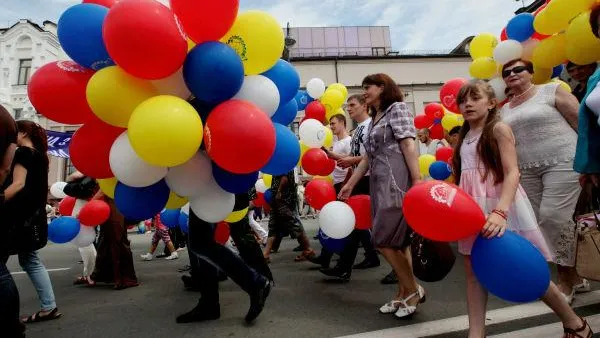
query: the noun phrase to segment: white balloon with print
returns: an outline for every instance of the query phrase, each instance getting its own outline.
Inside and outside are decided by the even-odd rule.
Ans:
[[[523,48],[521,44],[517,41],[513,40],[506,40],[499,43],[494,50],[494,58],[497,63],[502,65],[507,63],[510,61],[521,58],[523,52]]]
[[[115,140],[111,148],[109,156],[109,162],[112,172],[119,182],[131,187],[144,187],[152,185],[156,183],[165,177],[168,171],[166,167],[156,166],[148,163],[139,157],[132,147],[128,137],[127,131],[125,131]]]
[[[67,196],[64,192],[64,187],[68,184],[65,182],[56,182],[50,186],[50,194],[56,198],[61,199],[67,197]]]
[[[82,225],[78,234],[78,235],[70,242],[79,248],[86,247],[92,244],[93,244],[94,241],[96,237],[96,233],[94,227],[91,227]]]
[[[324,234],[335,239],[341,239],[347,237],[354,229],[356,221],[354,212],[348,204],[338,201],[334,201],[325,205],[321,210],[319,214],[319,221],[320,227]]]
[[[314,78],[310,80],[309,80],[306,86],[306,90],[309,96],[310,96],[315,99],[319,99],[324,93],[326,89],[326,87],[324,81],[319,78]]]
[[[187,197],[191,197],[201,193],[214,180],[212,174],[212,167],[211,162],[207,155],[203,152],[199,152],[186,163],[170,168],[166,176],[166,182],[172,191],[180,196]]]
[[[203,193],[194,196],[190,201],[190,208],[198,218],[210,223],[214,223],[222,221],[233,211],[235,204],[235,195],[226,191],[219,187],[214,179],[202,192]]]
[[[322,147],[325,141],[326,135],[325,128],[321,122],[315,119],[307,119],[301,124],[299,128],[299,132],[300,140],[307,146],[311,148],[318,148]]]
[[[280,103],[280,97],[278,89],[274,82],[262,75],[251,75],[245,77],[243,84],[240,90],[233,98],[252,102],[255,104],[270,117],[274,115],[278,108]]]
[[[502,78],[497,77],[492,79],[488,82],[493,89],[496,97],[499,102],[505,101],[506,97],[505,91],[507,87],[506,84]]]

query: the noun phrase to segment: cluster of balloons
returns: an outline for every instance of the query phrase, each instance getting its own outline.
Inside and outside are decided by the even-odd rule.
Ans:
[[[58,21],[58,37],[64,50],[73,61],[55,62],[45,65],[33,74],[28,91],[32,103],[40,113],[57,122],[83,125],[74,135],[69,148],[73,165],[83,173],[98,180],[101,190],[115,201],[118,209],[127,218],[133,220],[149,219],[164,209],[179,209],[187,203],[202,220],[215,223],[225,220],[233,211],[235,193],[246,192],[256,181],[259,171],[278,175],[292,170],[300,160],[300,146],[293,132],[287,127],[297,114],[296,96],[300,85],[299,75],[293,66],[280,59],[284,46],[284,34],[277,21],[267,13],[259,11],[238,12],[239,0],[203,2],[192,0],[171,0],[168,6],[154,0],[86,0],[65,10]]]
[[[448,80],[441,88],[440,91],[440,103],[430,103],[425,106],[424,113],[415,117],[414,122],[415,128],[420,129],[429,129],[431,139],[444,139],[445,133],[456,127],[464,125],[464,119],[460,113],[456,100],[459,91],[467,80],[460,78]]]
[[[423,177],[430,177],[436,180],[447,180],[453,184],[452,169],[452,164],[453,148],[449,147],[441,147],[436,150],[436,155],[424,154],[419,156],[418,160],[420,172]]]
[[[93,200],[89,201],[83,200],[78,200],[70,196],[66,196],[63,191],[66,184],[65,182],[56,182],[51,187],[50,192],[54,197],[63,199],[59,202],[58,210],[61,216],[53,220],[48,226],[48,239],[53,242],[58,244],[62,244],[70,242],[78,247],[85,247],[91,245],[94,241],[96,237],[95,227],[107,221],[110,216],[110,208],[108,204],[101,200]]]
[[[514,302],[527,302],[537,300],[545,294],[550,282],[549,270],[545,259],[538,249],[525,239],[517,234],[507,231],[504,236],[488,239],[478,236],[471,251],[473,269],[478,279],[486,289],[500,298]],[[434,180],[412,187],[406,194],[403,201],[403,211],[408,223],[415,232],[430,240],[444,242],[451,242],[477,236],[481,231],[486,221],[486,217],[477,202],[465,192],[455,185],[440,181]]]
[[[471,43],[470,51],[473,61],[470,67],[470,73],[474,78],[487,79],[494,89],[499,100],[503,101],[506,97],[504,91],[506,87],[499,73],[501,66],[509,61],[520,58],[531,61],[534,66],[533,82],[537,84],[543,84],[552,80],[559,83],[566,90],[571,91],[569,85],[558,79],[564,68],[563,64],[568,60],[576,64],[582,65],[594,63],[600,58],[600,41],[593,34],[589,21],[590,11],[597,1],[593,0],[547,0],[545,4],[533,13],[522,13],[517,15],[510,20],[502,31],[499,39],[492,33],[483,33],[476,36]]]

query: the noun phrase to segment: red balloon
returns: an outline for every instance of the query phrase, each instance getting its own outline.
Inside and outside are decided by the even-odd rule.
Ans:
[[[84,125],[76,131],[72,138],[69,148],[70,157],[73,164],[77,169],[86,175],[97,179],[110,178],[114,176],[109,165],[109,154],[113,143],[117,137],[126,130],[110,125],[98,120]]]
[[[270,160],[275,150],[276,140],[275,129],[269,116],[263,112],[253,103],[241,100],[229,100],[219,105],[213,109],[207,120],[204,132],[204,140],[207,153],[218,166],[229,172],[237,174],[246,174],[258,171]]]
[[[86,89],[89,79],[94,75],[94,71],[85,68],[71,61],[59,61],[44,65],[33,74],[28,85],[28,96],[32,104],[38,112],[48,118],[57,122],[68,124],[82,124],[96,119],[94,114],[88,104],[86,96]]]
[[[208,41],[218,40],[228,32],[236,19],[239,7],[239,0],[197,1],[199,0],[171,0],[170,2],[172,11],[176,14],[189,37],[197,44]]]
[[[313,101],[307,105],[305,109],[305,118],[303,119],[315,119],[318,121],[325,121],[326,117],[326,109],[324,105],[318,101]]]
[[[444,139],[444,130],[442,125],[440,124],[442,123],[437,123],[439,124],[434,124],[430,129],[430,136],[432,139],[436,139],[439,140]]]
[[[432,118],[426,115],[419,115],[414,118],[414,122],[415,128],[420,129],[428,128],[433,125],[434,121]]]
[[[468,80],[461,78],[455,78],[448,81],[441,87],[440,92],[440,100],[444,107],[452,112],[459,113],[459,109],[456,100],[459,92],[461,88]]]
[[[110,10],[105,19],[103,27],[103,36],[106,47],[112,59],[127,72],[139,78],[152,80],[164,78],[174,73],[182,66],[187,54],[188,47],[186,35],[175,15],[169,8],[154,0],[124,0],[116,3]]]
[[[438,103],[430,103],[425,106],[424,111],[425,109],[425,115],[430,117],[432,120],[436,120],[436,119],[440,120],[445,115],[444,110],[442,105]]]
[[[301,160],[302,167],[309,175],[318,176],[327,176],[332,172],[335,167],[335,161],[329,159],[327,155],[323,150],[317,148],[313,148],[306,151]],[[333,162],[333,166],[332,168],[331,162]]]
[[[90,3],[100,5],[109,8],[110,8],[119,0],[83,0],[82,4],[83,3]]]
[[[337,196],[334,188],[332,184],[326,180],[320,179],[316,179],[318,180],[313,180],[307,184],[305,191],[305,197],[308,204],[312,207],[317,210],[321,210],[327,203],[335,201]]]
[[[258,207],[263,207],[267,205],[266,201],[264,197],[264,193],[257,192],[257,198],[252,201],[255,206]]]
[[[102,224],[107,221],[110,215],[110,207],[105,201],[99,200],[92,200],[85,204],[81,209],[77,218],[78,218],[81,224],[87,226],[96,226]]]
[[[230,227],[228,223],[226,222],[221,222],[217,224],[217,225],[214,232],[214,241],[222,245],[225,245],[229,239],[230,235]]]
[[[451,161],[453,154],[453,148],[449,147],[442,147],[437,149],[435,156],[436,156],[436,160],[439,161],[447,162]]]
[[[69,196],[68,196],[64,198],[59,202],[58,209],[59,213],[63,216],[71,216],[76,202],[76,198]]]
[[[349,198],[346,202],[352,209],[354,212],[356,220],[355,228],[357,229],[366,230],[372,228],[371,203],[369,195],[354,195]]]
[[[501,32],[500,36],[500,40],[503,41],[508,40],[508,37],[506,31],[506,27],[504,27]]]
[[[484,214],[480,207],[470,196],[455,185],[435,180],[413,186],[406,194],[403,201],[403,213],[412,229],[424,237],[434,241],[451,242],[467,238],[477,234],[481,231],[486,221]]]

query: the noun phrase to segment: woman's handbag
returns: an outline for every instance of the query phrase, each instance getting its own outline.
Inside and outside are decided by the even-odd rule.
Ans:
[[[8,252],[10,254],[16,254],[20,252],[29,252],[41,249],[47,244],[48,234],[48,226],[45,206],[44,206],[37,209],[32,216],[27,219],[21,224],[12,224],[7,227],[7,232],[6,236],[10,240]]]
[[[591,183],[585,186],[580,196],[576,210],[575,222],[576,222],[577,247],[576,256],[576,269],[579,276],[593,280],[600,281],[600,266],[598,263],[600,260],[600,196],[600,189],[593,187]]]
[[[422,281],[427,282],[435,282],[443,280],[453,268],[456,258],[449,243],[432,241],[425,238],[415,233],[412,234],[411,248],[413,267],[413,272],[416,277]]]

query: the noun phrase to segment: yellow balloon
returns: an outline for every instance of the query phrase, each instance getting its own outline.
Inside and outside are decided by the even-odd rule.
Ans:
[[[348,96],[348,90],[346,86],[340,83],[335,83],[333,84],[328,86],[327,89],[328,90],[338,90],[343,94],[344,98],[344,101]]]
[[[97,179],[98,184],[101,191],[107,196],[113,199],[114,199],[114,193],[118,180],[114,177],[110,178],[104,179]]]
[[[539,32],[547,35],[559,32],[567,28],[572,20],[577,17],[580,13],[588,11],[596,2],[596,0],[552,0],[542,12],[538,13],[538,16],[543,15],[538,24],[543,31],[539,31],[537,28],[534,19],[534,28]]]
[[[552,36],[540,42],[533,52],[532,61],[535,66],[542,68],[552,68],[562,63],[566,60],[566,36],[563,32]]]
[[[172,96],[162,95],[151,98],[145,101],[136,108],[130,119],[128,126],[128,134],[131,144],[137,155],[150,164],[167,167],[173,167],[184,163],[194,156],[201,145],[203,134],[203,127],[201,119],[195,109],[185,100]]]
[[[333,184],[333,178],[330,174],[329,176],[315,176],[314,175],[313,180],[323,180],[327,181],[332,184]]]
[[[188,52],[196,46],[196,43],[194,42],[189,38],[187,39],[188,51]]]
[[[188,203],[188,199],[184,197],[182,197],[171,191],[169,197],[169,198],[165,207],[165,209],[178,209],[182,207],[186,204]]]
[[[329,122],[334,115],[342,115],[346,116],[346,114],[343,108],[339,108],[336,110],[331,112],[327,112],[326,115],[326,123],[330,123]]]
[[[325,127],[327,128],[324,128],[326,134],[323,146],[326,148],[331,148],[333,145],[333,135],[332,131],[329,127]]]
[[[558,78],[556,78],[551,81],[557,83],[562,87],[562,88],[570,93],[572,92],[572,88],[569,85],[569,84],[563,81]]]
[[[302,158],[306,152],[311,148],[309,147],[303,143],[304,142],[299,141],[301,153],[300,156],[300,158],[297,165],[300,167]]]
[[[247,214],[249,209],[247,208],[244,209],[231,212],[229,215],[224,221],[228,223],[235,223],[241,221]]]
[[[544,84],[550,81],[553,71],[553,69],[543,68],[541,68],[537,67],[534,63],[534,73],[532,78],[532,82],[535,84]]]
[[[117,66],[110,66],[102,69],[96,72],[88,82],[86,90],[86,95],[88,103],[93,112],[102,120],[109,124],[120,127],[127,127],[128,122],[132,113],[139,104],[157,94],[155,87],[149,82],[130,75]]]
[[[469,68],[470,75],[475,78],[480,79],[489,79],[497,75],[498,67],[496,63],[493,58],[489,57],[482,57],[474,60],[471,64]]]
[[[445,130],[449,131],[455,127],[460,125],[460,123],[458,119],[458,114],[450,113],[447,112],[442,118],[441,122],[442,126]]]
[[[323,104],[326,109],[326,114],[332,112],[336,112],[343,104],[345,100],[343,93],[341,91],[334,89],[327,89],[324,94],[320,97],[319,101]]]
[[[429,168],[436,160],[435,156],[428,154],[424,154],[418,157],[418,159],[420,172],[424,177],[429,176]]]
[[[576,64],[583,65],[594,63],[598,60],[600,60],[600,40],[594,36],[589,22],[590,14],[589,12],[577,16],[570,24],[566,32],[566,56],[568,59]]]
[[[272,175],[268,174],[263,174],[262,178],[264,183],[267,188],[270,188],[272,185]]]
[[[469,46],[469,52],[474,61],[479,58],[489,57],[493,57],[493,51],[498,44],[498,40],[494,34],[488,33],[482,33],[473,38]]]
[[[243,62],[246,75],[254,75],[262,73],[271,68],[278,60],[282,54],[284,46],[284,38],[283,31],[277,20],[266,12],[253,10],[239,14],[229,32],[220,40],[234,49],[240,56]]]

